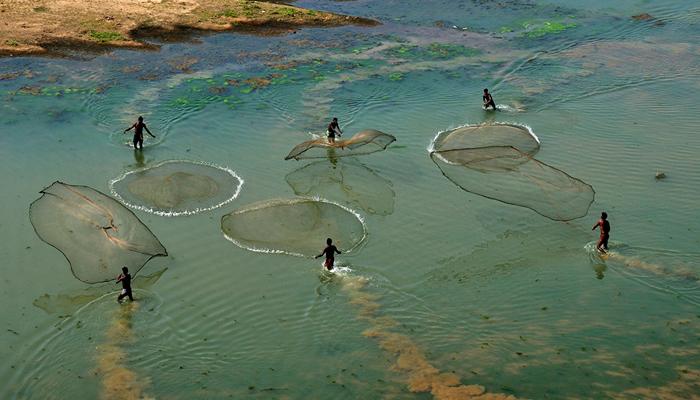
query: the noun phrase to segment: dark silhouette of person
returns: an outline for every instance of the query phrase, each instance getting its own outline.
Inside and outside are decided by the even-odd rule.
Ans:
[[[595,230],[596,228],[600,228],[600,236],[596,246],[597,250],[601,251],[602,253],[606,253],[608,247],[609,233],[611,229],[610,224],[607,220],[607,212],[602,212],[600,220],[593,226],[592,230]]]
[[[340,254],[342,253],[332,244],[332,239],[328,237],[326,241],[327,244],[326,248],[321,253],[314,258],[318,258],[324,255],[326,257],[324,265],[328,271],[332,270],[334,266],[334,257],[335,253]]]
[[[145,123],[143,123],[143,117],[139,115],[138,121],[128,128],[124,130],[124,134],[133,128],[135,130],[133,139],[134,149],[139,149],[137,148],[143,149],[143,129],[145,129],[148,134],[155,139],[155,135],[153,135],[147,127]]]
[[[488,109],[489,106],[493,107],[493,110],[497,110],[497,108],[492,96],[485,87],[483,97],[483,104],[484,109]]]
[[[331,122],[328,126],[327,130],[328,132],[328,139],[329,143],[333,143],[335,142],[336,132],[338,137],[342,136],[342,132],[339,126],[337,118],[334,117]]]
[[[121,282],[123,287],[121,292],[117,300],[120,304],[123,298],[128,296],[130,301],[134,301],[132,293],[131,284],[131,276],[128,271],[128,269],[125,265],[122,269],[122,272],[117,278],[116,284],[117,283]]]

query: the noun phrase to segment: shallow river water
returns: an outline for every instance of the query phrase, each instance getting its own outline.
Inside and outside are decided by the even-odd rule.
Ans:
[[[65,59],[9,58],[0,60],[0,259],[0,321],[0,399],[160,398],[165,399],[274,398],[456,398],[438,388],[480,384],[490,394],[523,398],[699,398],[700,388],[700,162],[697,155],[700,150],[700,9],[697,1],[532,1],[306,0],[295,4],[379,19],[380,27],[303,28],[290,35],[265,37],[226,33],[199,37],[188,43],[165,43],[158,52],[123,51]],[[229,168],[244,181],[238,197],[216,209],[171,217],[133,210],[167,248],[169,255],[152,259],[135,277],[137,303],[121,306],[116,303],[117,284],[88,285],[75,278],[64,255],[38,238],[28,217],[29,205],[55,180],[110,192],[109,182],[124,173],[170,160],[202,162]],[[466,192],[444,177],[427,152],[436,133],[465,124],[508,122],[529,126],[542,142],[537,159],[593,186],[596,196],[586,217],[566,222],[553,221],[533,211]],[[222,234],[220,217],[252,202],[298,196],[320,196],[353,210],[363,218],[368,235],[361,245],[336,259],[340,267],[335,275],[322,272],[318,259],[254,252],[236,246]],[[292,146],[322,132],[333,115],[346,133],[375,128],[398,138],[384,151],[352,158],[283,161]],[[611,216],[613,255],[603,260],[590,249],[598,234],[590,230],[603,209]],[[147,138],[144,153],[133,152],[121,132],[142,114],[157,139]],[[482,111],[481,90],[490,88],[501,111]],[[549,189],[547,202],[559,202],[557,188]]]

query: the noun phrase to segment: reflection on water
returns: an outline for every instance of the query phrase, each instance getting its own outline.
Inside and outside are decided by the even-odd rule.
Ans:
[[[353,208],[359,208],[370,214],[389,215],[393,213],[395,196],[391,182],[382,177],[361,163],[355,160],[344,160],[340,162],[319,161],[304,166],[288,174],[285,179],[296,195],[307,196],[317,196],[339,202]]]

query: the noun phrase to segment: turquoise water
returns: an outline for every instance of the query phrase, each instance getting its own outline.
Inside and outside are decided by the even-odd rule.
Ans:
[[[699,169],[700,9],[693,1],[545,2],[301,1],[296,4],[381,19],[377,28],[303,29],[280,38],[222,34],[201,37],[198,43],[166,44],[156,53],[123,51],[74,59],[17,58],[0,60],[0,162],[2,169],[0,317],[6,326],[0,333],[0,397],[23,399],[74,398],[430,398],[431,394],[411,386],[416,370],[396,365],[405,353],[390,346],[395,333],[421,352],[412,365],[425,361],[441,372],[455,373],[462,383],[521,398],[695,398],[700,391],[700,266]],[[245,181],[238,198],[220,208],[190,216],[168,217],[134,211],[168,249],[169,256],[153,259],[137,274],[137,308],[124,310],[115,303],[117,285],[87,285],[74,278],[63,255],[36,237],[27,212],[40,190],[57,180],[108,192],[111,178],[169,160],[192,160],[230,168]],[[597,195],[586,217],[568,222],[554,222],[529,210],[466,193],[446,179],[427,154],[430,141],[440,131],[468,123],[513,122],[530,126],[543,143],[536,158],[592,185]],[[256,201],[290,197],[319,195],[355,210],[365,221],[369,236],[358,249],[337,259],[345,271],[335,277],[322,273],[317,260],[247,251],[225,240],[219,225],[223,215]],[[334,115],[347,133],[374,128],[398,137],[386,151],[339,161],[282,161],[292,147],[320,132]],[[589,250],[598,233],[589,231],[602,209],[610,213],[614,257],[603,260]],[[119,133],[142,114],[156,137],[140,156],[125,145],[129,138]],[[484,112],[480,106],[482,88],[490,88],[504,112]],[[134,391],[112,393],[113,382],[132,382]],[[631,16],[648,12],[654,19],[637,22]]]

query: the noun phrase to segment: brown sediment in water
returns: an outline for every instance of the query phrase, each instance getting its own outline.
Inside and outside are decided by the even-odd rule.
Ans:
[[[138,303],[130,302],[124,305],[120,306],[105,335],[105,342],[97,347],[97,373],[101,378],[101,388],[99,398],[105,400],[136,400],[150,398],[143,393],[148,384],[148,379],[140,377],[126,366],[127,354],[123,347],[135,341],[132,328],[132,319],[134,314],[138,309]]]
[[[373,26],[379,24],[375,20],[306,9],[267,1],[237,0],[184,0],[176,2],[168,0],[115,0],[108,2],[92,2],[84,0],[71,0],[53,1],[16,0],[9,2],[0,2],[0,19],[4,20],[0,27],[0,56],[37,55],[65,56],[76,50],[92,52],[105,52],[116,48],[157,49],[155,45],[148,43],[146,39],[155,38],[165,41],[189,41],[193,36],[212,32],[231,31],[267,35],[285,34],[301,27],[327,27],[349,25]]]
[[[407,375],[407,384],[410,391],[416,393],[430,392],[435,400],[515,400],[516,396],[498,393],[487,393],[483,386],[473,384],[469,385],[463,385],[459,376],[453,373],[440,372],[438,368],[431,364],[424,352],[409,336],[389,330],[399,323],[391,317],[377,315],[380,308],[379,296],[364,291],[368,280],[362,277],[343,277],[343,289],[348,293],[351,303],[359,308],[358,318],[369,323],[371,327],[363,332],[364,336],[377,340],[381,349],[396,356],[392,370]]]

